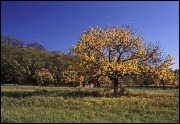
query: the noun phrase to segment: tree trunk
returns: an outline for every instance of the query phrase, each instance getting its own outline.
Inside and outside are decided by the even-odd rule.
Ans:
[[[85,87],[85,81],[83,81],[82,84],[83,87]]]
[[[166,89],[165,84],[163,81],[163,89],[165,90]]]
[[[115,78],[114,81],[114,97],[117,97],[118,91],[118,78]]]
[[[120,96],[124,96],[125,94],[125,89],[123,85],[123,76],[121,76],[118,80],[118,82],[120,86],[120,90],[119,94]]]

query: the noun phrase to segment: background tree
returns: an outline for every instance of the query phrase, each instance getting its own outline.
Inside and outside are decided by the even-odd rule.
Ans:
[[[44,45],[42,45],[37,42],[32,42],[34,43],[30,43],[25,46],[28,48],[33,48],[39,50],[47,50],[42,46]]]
[[[73,57],[67,54],[60,52],[56,51],[52,52],[45,50],[43,46],[39,44],[32,45],[32,44],[27,47],[23,47],[27,45],[25,45],[22,47],[19,45],[13,43],[18,39],[9,36],[1,35],[1,83],[14,83],[34,85],[38,85],[39,82],[36,81],[34,77],[36,71],[41,69],[44,68],[48,69],[49,73],[51,73],[52,74],[55,81],[52,85],[57,85],[62,84],[61,79],[60,73],[65,69],[66,69],[70,62]],[[36,46],[40,46],[41,47],[36,47]]]
[[[18,53],[22,52],[22,48],[19,48],[11,45],[5,44],[2,43],[1,46],[1,74],[2,78],[1,81],[5,83],[22,83],[24,78],[25,78],[25,75],[26,71],[24,66],[22,66],[20,62],[23,60],[21,59],[22,53],[20,54]]]
[[[176,85],[177,88],[179,88],[179,69],[175,69],[174,74],[175,72],[175,77],[174,81]]]
[[[42,68],[40,69],[35,71],[35,73],[34,77],[38,84],[39,85],[47,86],[52,85],[54,85],[52,84],[56,82],[56,81],[53,76],[48,70],[49,69]]]
[[[14,46],[23,47],[24,47],[25,43],[24,45],[24,41],[10,36],[4,35],[2,33],[1,38],[1,42],[7,44]]]
[[[48,53],[49,54],[46,58],[45,68],[46,68],[53,74],[54,74],[55,77],[57,81],[57,84],[55,85],[63,85],[64,83],[62,81],[61,73],[65,70],[66,70],[69,65],[70,65],[71,61],[73,58],[73,57],[67,54],[60,52],[56,51],[53,51]]]

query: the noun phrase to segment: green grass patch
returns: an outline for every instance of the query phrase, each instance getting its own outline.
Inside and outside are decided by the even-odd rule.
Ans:
[[[101,97],[101,93],[98,92],[98,89],[78,88],[66,87],[52,87],[30,86],[7,85],[3,85],[1,88],[1,123],[33,123],[37,122],[54,123],[64,123],[68,122],[81,123],[86,123],[90,122],[99,123],[107,122],[128,123],[179,123],[179,89],[157,90],[134,89],[128,88],[126,95],[119,98]]]

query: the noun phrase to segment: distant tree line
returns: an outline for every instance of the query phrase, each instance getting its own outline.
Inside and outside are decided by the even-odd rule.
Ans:
[[[82,66],[77,65],[75,71],[69,68],[73,67],[75,58],[78,58],[74,55],[69,54],[58,51],[49,51],[45,49],[43,45],[39,44],[38,42],[28,43],[26,45],[25,41],[14,38],[10,36],[1,35],[1,84],[6,83],[20,84],[31,85],[54,86],[60,86],[64,85],[73,86],[77,86],[81,84],[86,85],[84,84],[89,84],[94,83],[94,85],[98,87],[102,86],[106,86],[110,84],[110,80],[105,78],[108,77],[93,78],[91,74],[95,70],[93,69],[83,71],[86,73],[85,77],[81,76],[78,70],[80,70]],[[128,75],[123,77],[124,84],[131,86],[136,85],[143,86],[147,86],[155,83],[150,79],[148,74],[143,74],[141,75]],[[176,69],[174,72],[179,80],[179,69]],[[88,79],[90,80],[84,80],[84,78]],[[67,75],[64,74],[69,74]],[[67,82],[68,79],[68,84]]]
[[[37,42],[30,43],[26,44],[23,40],[19,40],[10,36],[2,35],[1,36],[1,84],[4,83],[15,83],[19,84],[40,85],[60,85],[64,83],[61,80],[60,73],[69,66],[70,63],[73,58],[73,56],[71,56],[62,52],[56,51],[47,51],[42,45]]]

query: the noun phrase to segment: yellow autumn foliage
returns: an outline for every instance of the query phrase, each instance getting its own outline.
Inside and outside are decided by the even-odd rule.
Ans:
[[[40,69],[35,71],[35,73],[34,78],[38,81],[36,82],[40,84],[38,85],[42,85],[46,83],[47,84],[51,84],[55,82],[56,82],[56,81],[53,76],[48,70],[49,69],[42,68]]]
[[[91,28],[84,32],[75,46],[70,51],[77,56],[76,62],[72,62],[72,73],[69,69],[63,74],[67,73],[64,77],[68,81],[77,81],[81,82],[88,77],[97,77],[95,76],[103,75],[107,77],[112,76],[113,78],[122,77],[126,75],[141,75],[141,73],[150,73],[151,78],[158,84],[161,80],[162,81],[172,80],[168,82],[171,83],[175,78],[173,72],[170,68],[173,59],[169,54],[166,59],[157,64],[148,64],[148,61],[153,61],[159,58],[158,50],[158,46],[153,46],[151,50],[150,46],[146,46],[143,38],[140,34],[136,36],[132,34],[132,33],[128,28],[120,27],[116,26],[116,27],[101,29],[103,28]],[[85,78],[80,80],[80,76]],[[69,78],[73,76],[75,78]],[[113,83],[113,81],[110,82]]]

